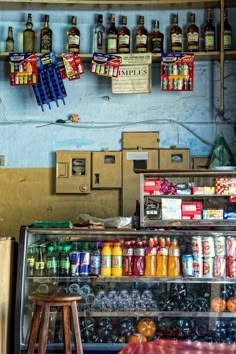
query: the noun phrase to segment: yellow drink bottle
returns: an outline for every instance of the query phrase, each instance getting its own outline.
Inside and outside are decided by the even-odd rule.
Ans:
[[[111,243],[109,242],[104,242],[103,245],[101,252],[101,275],[104,276],[111,276]]]
[[[154,246],[154,242],[153,238],[150,238],[149,241],[148,247],[146,248],[145,257],[145,271],[144,275],[147,276],[155,276],[156,268],[156,249]]]
[[[159,248],[157,252],[157,263],[156,272],[156,276],[161,277],[166,277],[167,275],[168,257],[168,250],[166,246],[165,239],[163,238],[161,238]]]
[[[168,265],[168,277],[176,277],[180,276],[180,250],[178,244],[177,239],[174,238],[169,248]]]
[[[120,242],[115,242],[111,252],[111,275],[114,276],[118,276],[116,277],[122,276],[122,250]]]

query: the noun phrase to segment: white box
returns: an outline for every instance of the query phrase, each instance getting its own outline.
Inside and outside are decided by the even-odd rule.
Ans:
[[[182,203],[182,199],[180,198],[161,198],[162,210],[162,219],[165,220],[181,220],[182,216],[181,207]]]

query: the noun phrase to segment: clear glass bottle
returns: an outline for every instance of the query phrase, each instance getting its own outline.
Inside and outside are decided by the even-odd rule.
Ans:
[[[34,52],[35,50],[35,32],[33,29],[32,17],[31,13],[29,13],[27,19],[26,25],[26,29],[23,32],[23,52]]]
[[[106,53],[106,30],[104,25],[103,24],[103,15],[101,14],[99,14],[97,18],[97,23],[94,28],[93,39],[93,52],[102,53]]]
[[[164,34],[159,31],[159,21],[157,20],[156,19],[153,23],[153,29],[151,33],[149,35],[149,40],[150,52],[155,53],[163,53]]]
[[[140,53],[144,53],[148,51],[148,32],[144,25],[144,16],[139,16],[139,18],[138,27],[136,28],[135,35],[135,52]]]
[[[68,29],[67,34],[67,52],[79,53],[80,51],[80,31],[77,27],[77,18],[76,16],[72,16],[71,21],[72,26]]]
[[[205,51],[214,51],[215,49],[215,27],[212,22],[212,13],[211,9],[208,9],[207,16],[207,22],[204,28],[204,41]]]
[[[107,53],[110,54],[114,54],[118,52],[118,31],[116,27],[115,26],[115,14],[112,14],[111,16],[110,23],[109,27],[107,31]]]
[[[232,50],[232,28],[228,21],[228,11],[229,10],[225,9],[224,16],[224,50]]]
[[[187,29],[187,51],[194,52],[198,52],[199,50],[199,28],[195,23],[195,13],[191,13],[190,16],[190,23]]]
[[[121,26],[118,30],[118,53],[130,53],[131,42],[130,41],[130,31],[127,26],[127,16],[122,16],[121,19]]]
[[[52,31],[49,26],[49,15],[45,15],[45,20],[43,28],[40,31],[40,52],[44,54],[47,54],[51,52],[52,48]]]
[[[8,35],[6,41],[6,52],[14,52],[14,42],[13,33],[13,29],[12,27],[8,27]]]
[[[182,30],[180,26],[178,24],[178,14],[173,14],[172,21],[172,25],[170,29],[170,51],[175,52],[182,52],[183,39]]]

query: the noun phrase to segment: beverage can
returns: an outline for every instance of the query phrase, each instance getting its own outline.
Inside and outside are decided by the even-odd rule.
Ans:
[[[216,256],[225,256],[226,254],[226,248],[225,237],[223,236],[217,236],[217,238],[216,236],[214,240],[215,246],[215,252]]]
[[[226,257],[224,256],[220,256],[216,255],[214,259],[214,276],[217,277],[222,277],[226,276]]]
[[[231,278],[236,278],[236,259],[230,258],[228,258],[227,261],[227,275]]]
[[[202,247],[203,257],[209,258],[210,257],[214,257],[215,255],[215,251],[214,238],[212,236],[202,237]]]
[[[214,258],[212,257],[204,257],[203,260],[203,277],[210,278],[214,277],[213,276],[214,270]]]
[[[228,238],[227,236],[226,243],[226,251],[227,257],[229,257],[235,259],[236,259],[236,237],[233,237],[229,236]]]
[[[182,258],[182,272],[184,277],[190,277],[194,276],[193,261],[193,256],[191,255],[183,255]]]
[[[74,252],[71,252],[70,256],[71,268],[71,276],[79,276],[80,272],[80,252],[76,251],[72,251]]]
[[[193,269],[194,277],[202,277],[203,275],[203,261],[202,257],[193,256]]]
[[[90,258],[90,253],[85,251],[82,251],[80,254],[80,268],[79,270],[80,276],[88,276],[89,274]]]
[[[201,236],[193,236],[191,241],[192,245],[192,252],[194,256],[198,257],[202,257],[202,241]]]

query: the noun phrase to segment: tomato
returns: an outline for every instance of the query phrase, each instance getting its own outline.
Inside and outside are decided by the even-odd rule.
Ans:
[[[226,306],[228,311],[231,312],[236,312],[236,298],[229,298],[227,301]]]
[[[223,299],[219,297],[215,297],[217,298],[212,298],[211,301],[211,307],[213,311],[218,312],[223,312],[226,308],[226,301]]]
[[[150,318],[144,318],[140,320],[139,320],[137,324],[137,329],[138,333],[139,333],[147,337],[149,337],[153,335],[156,331],[156,325],[154,321]]]

